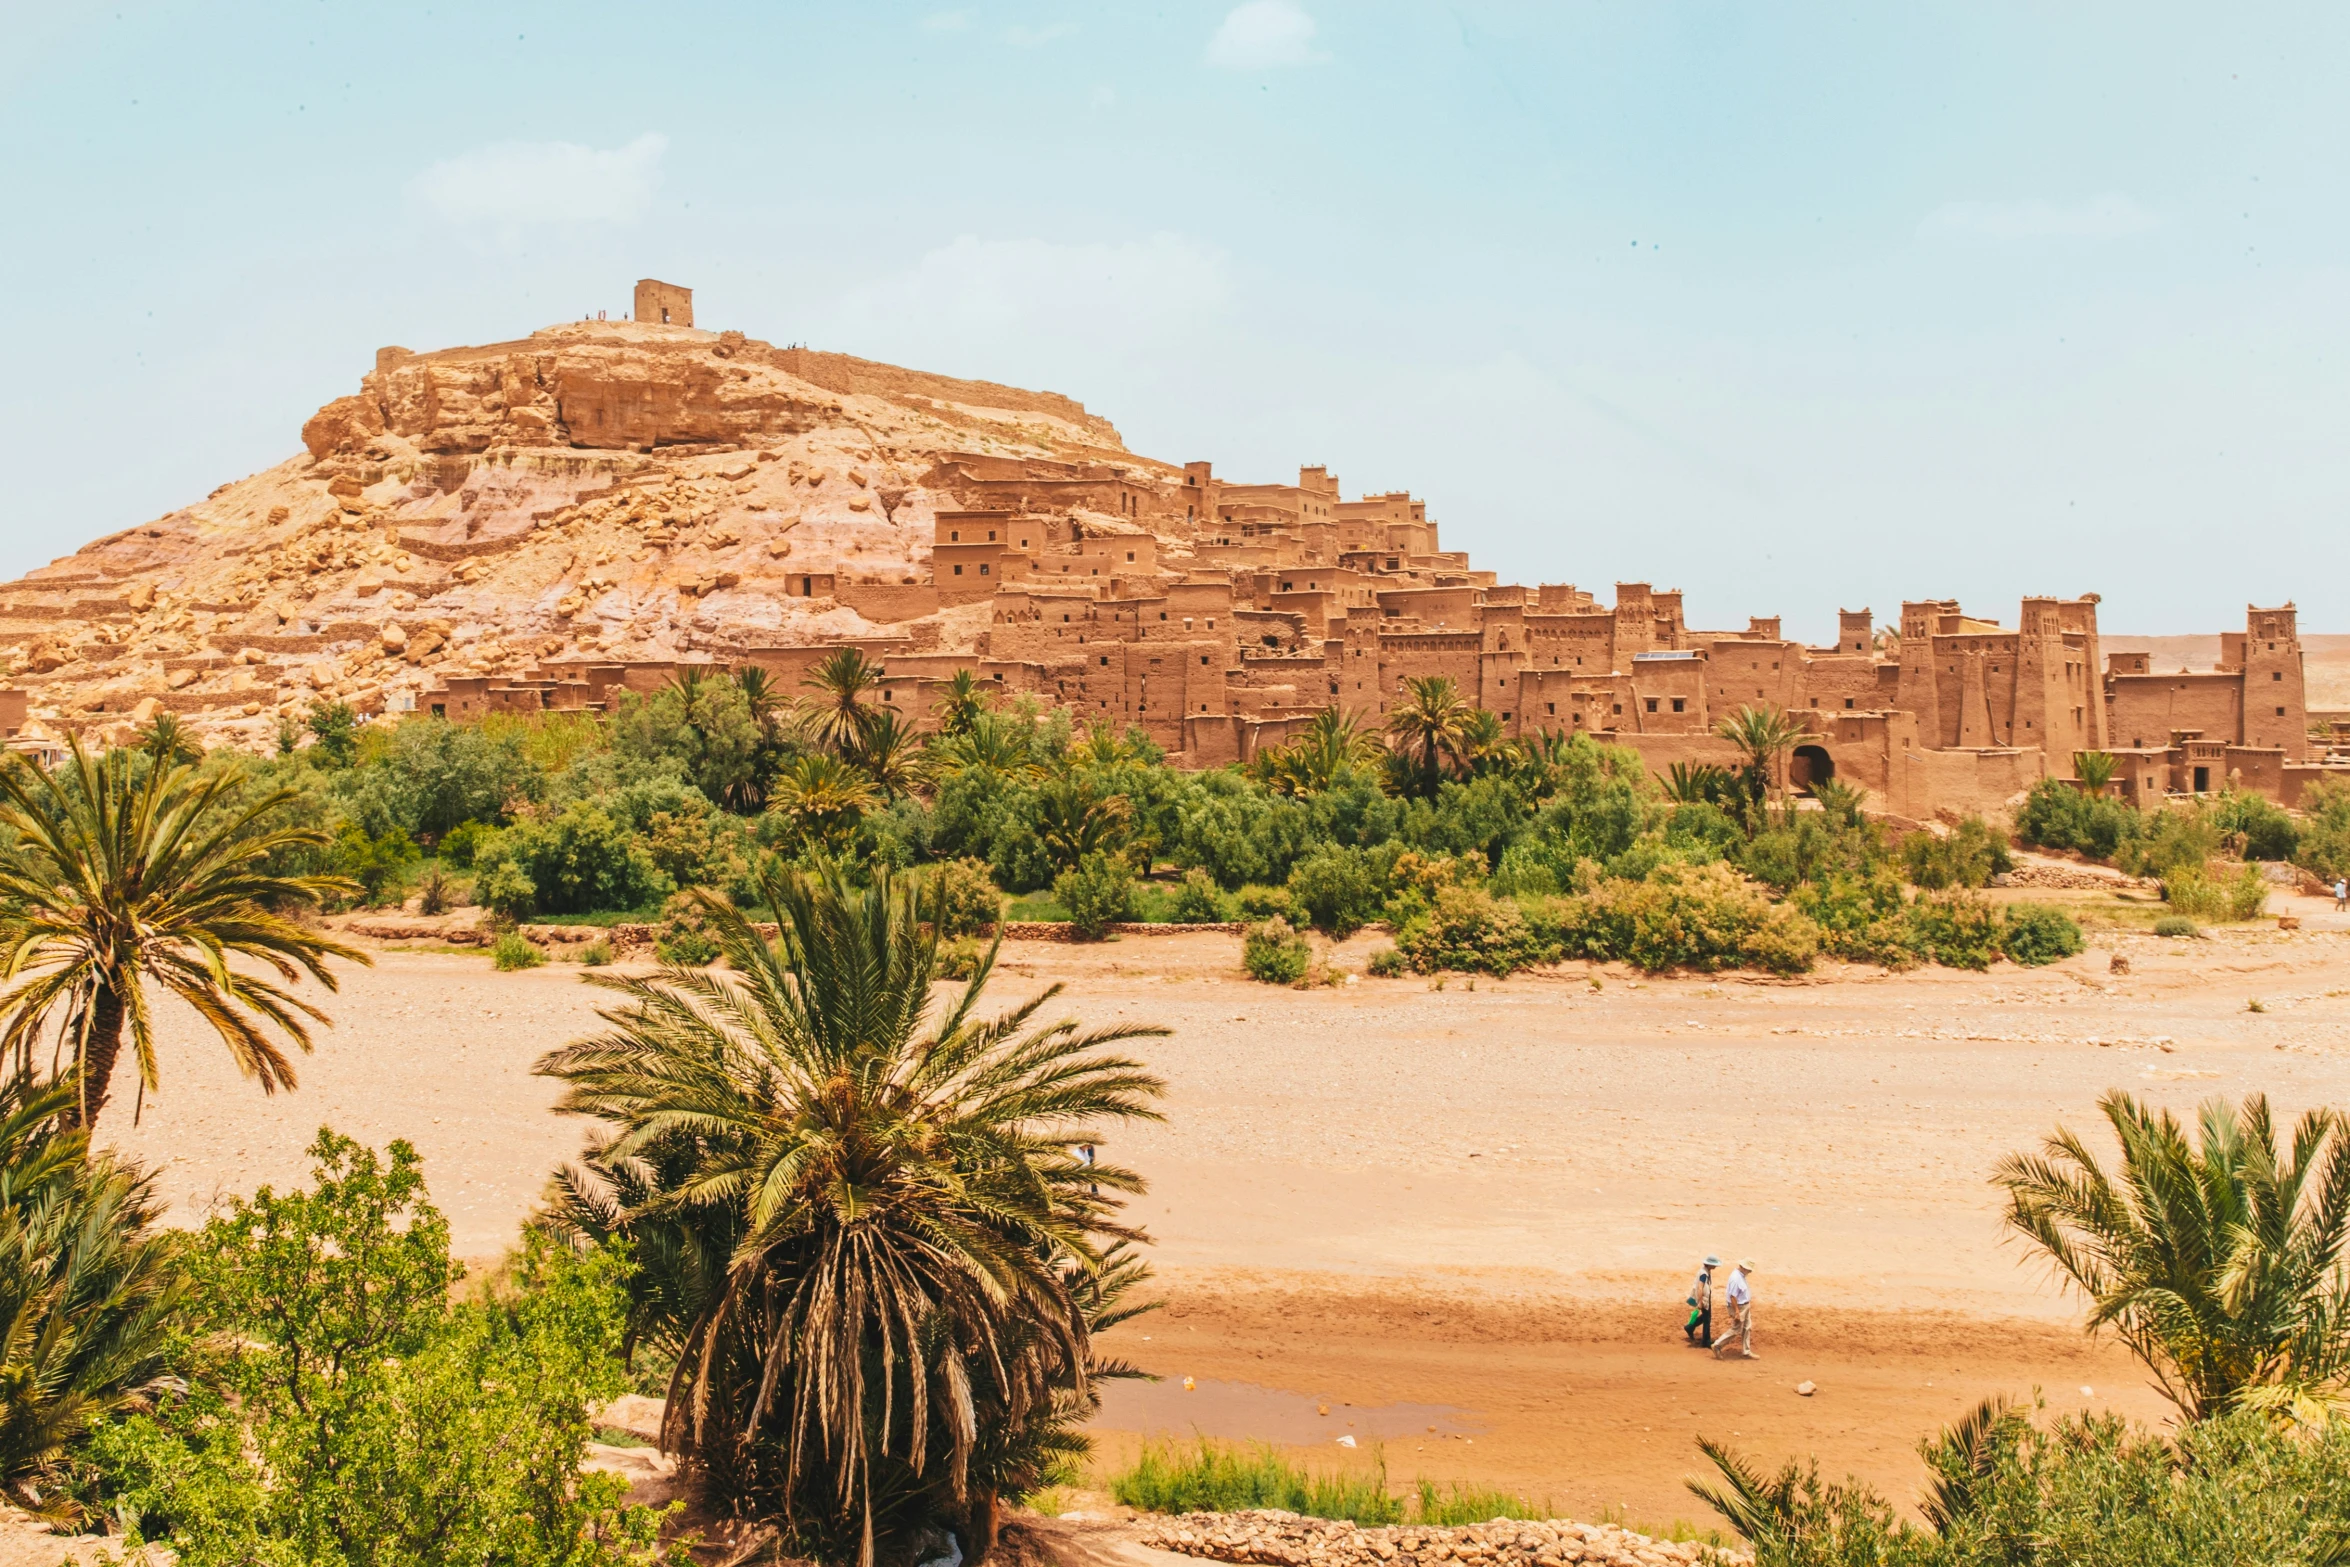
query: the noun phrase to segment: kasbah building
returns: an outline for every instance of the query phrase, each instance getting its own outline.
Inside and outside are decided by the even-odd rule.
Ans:
[[[1690,627],[1678,592],[1619,582],[1610,604],[1571,584],[1507,585],[1442,544],[1425,502],[1401,491],[1346,499],[1338,476],[1309,465],[1292,484],[1230,483],[1203,461],[1167,465],[1115,449],[1064,460],[939,449],[921,483],[933,500],[926,562],[860,575],[838,558],[779,573],[764,591],[852,609],[878,633],[770,647],[723,637],[685,660],[543,659],[516,674],[444,678],[414,696],[415,707],[458,720],[489,712],[605,708],[616,690],[654,691],[685,662],[763,666],[791,687],[833,647],[856,644],[884,666],[881,698],[925,726],[940,685],[969,668],[1000,692],[1067,707],[1080,723],[1142,729],[1181,766],[1209,767],[1245,759],[1335,704],[1377,725],[1414,677],[1445,676],[1513,736],[1582,734],[1636,750],[1650,768],[1735,758],[1712,726],[1744,705],[1777,705],[1811,725],[1787,764],[1792,786],[1831,777],[1867,790],[1873,808],[1909,819],[2005,809],[2042,776],[2071,778],[2078,751],[2111,752],[2117,793],[2137,803],[2237,786],[2292,804],[2310,779],[2332,770],[2311,742],[2295,609],[2251,607],[2212,671],[2158,673],[2145,655],[2100,652],[2097,596],[2023,599],[2015,626],[1968,614],[1953,600],[1903,602],[1896,626],[1879,628],[1870,609],[1842,611],[1833,647],[1787,639],[1776,616],[1724,631]],[[665,345],[767,359],[784,374],[843,396],[877,391],[932,408],[969,383],[694,329],[690,289],[644,280],[630,331]],[[637,426],[690,413],[679,397],[650,399],[583,380],[564,386],[539,421],[567,421],[572,445],[616,445],[625,425],[631,451],[679,450],[696,432]],[[985,603],[985,626],[959,648],[941,645],[941,612]],[[386,349],[376,376],[433,358]]]

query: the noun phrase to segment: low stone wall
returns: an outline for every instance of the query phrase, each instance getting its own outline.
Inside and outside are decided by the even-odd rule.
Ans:
[[[1139,1520],[1140,1543],[1162,1550],[1224,1562],[1265,1564],[1269,1567],[1433,1567],[1443,1563],[1468,1567],[1564,1567],[1568,1564],[1593,1564],[1597,1567],[1680,1567],[1689,1563],[1752,1563],[1751,1553],[1726,1551],[1689,1542],[1661,1542],[1614,1525],[1554,1520],[1535,1522],[1500,1521],[1455,1528],[1403,1525],[1366,1528],[1349,1522],[1314,1519],[1280,1511],[1256,1510],[1232,1513],[1196,1513]]]

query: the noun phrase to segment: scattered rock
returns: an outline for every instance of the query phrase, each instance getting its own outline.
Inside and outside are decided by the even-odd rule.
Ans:
[[[1400,1525],[1366,1528],[1349,1522],[1307,1518],[1278,1510],[1145,1517],[1136,1526],[1138,1544],[1217,1561],[1286,1567],[1435,1567],[1441,1563],[1473,1564],[1477,1567],[1559,1567],[1563,1564],[1589,1564],[1593,1567],[1675,1567],[1679,1564],[1752,1562],[1751,1554],[1683,1542],[1658,1541],[1611,1524],[1588,1524],[1565,1520],[1525,1521],[1500,1520],[1458,1528]]]
[[[2131,973],[2131,963],[2128,957],[2119,953],[2113,953],[2109,961],[2109,972],[2115,975],[2126,975]]]
[[[397,622],[385,625],[381,634],[381,644],[387,650],[396,653],[406,648],[409,640],[407,632]]]
[[[1794,1391],[1800,1396],[1811,1397],[1816,1393],[1816,1384],[1812,1381],[1807,1379],[1797,1384]]]

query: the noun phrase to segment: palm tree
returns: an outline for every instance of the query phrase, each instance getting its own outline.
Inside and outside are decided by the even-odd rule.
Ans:
[[[959,1523],[968,1557],[988,1550],[1003,1482],[1019,1480],[1025,1433],[1064,1424],[1096,1373],[1087,1287],[1120,1265],[1107,1243],[1134,1238],[1116,1211],[1143,1183],[1132,1171],[1075,1157],[1106,1125],[1153,1118],[1163,1082],[1107,1046],[1167,1031],[1133,1023],[1094,1029],[1037,1019],[1058,986],[994,1019],[977,1016],[994,955],[955,993],[933,1004],[937,949],[913,890],[881,866],[864,892],[837,875],[790,876],[762,887],[779,935],[773,947],[727,902],[702,895],[731,972],[672,968],[648,977],[591,976],[615,997],[604,1032],[549,1054],[538,1069],[568,1085],[561,1107],[617,1128],[596,1158],[605,1168],[638,1165],[633,1206],[605,1214],[608,1225],[707,1223],[732,1240],[722,1281],[681,1287],[663,1445],[689,1459],[721,1508],[784,1514],[804,1537],[873,1561],[878,1539],[940,1515]]]
[[[1463,769],[1474,771],[1481,770],[1484,764],[1503,755],[1508,748],[1500,715],[1488,708],[1472,707],[1463,719],[1460,756]]]
[[[2090,796],[2102,796],[2117,772],[2117,759],[2108,752],[2091,750],[2076,753],[2073,758],[2077,777]]]
[[[735,669],[732,678],[762,736],[770,739],[774,738],[786,713],[788,705],[772,674],[761,666],[747,664]]]
[[[968,732],[975,721],[987,711],[982,682],[969,668],[958,668],[948,680],[933,708],[939,735],[952,738]]]
[[[834,756],[810,751],[797,756],[778,773],[769,791],[770,810],[790,821],[800,842],[830,851],[841,849],[865,812],[880,804],[880,797],[863,772]]]
[[[867,698],[882,682],[882,669],[853,646],[835,650],[811,670],[801,683],[815,694],[809,699],[802,721],[812,742],[840,756],[852,758],[877,720],[881,707]]]
[[[1864,790],[1830,778],[1817,781],[1809,786],[1814,799],[1818,801],[1826,818],[1833,824],[1840,826],[1859,825],[1862,821],[1862,808],[1865,798]]]
[[[1731,743],[1746,759],[1744,774],[1751,805],[1759,810],[1779,772],[1779,759],[1803,738],[1808,729],[1804,721],[1775,706],[1747,704],[1715,723],[1713,734]]]
[[[61,779],[15,755],[0,763],[0,832],[17,839],[14,852],[0,859],[0,896],[16,913],[0,932],[0,977],[14,985],[0,1000],[0,1056],[14,1050],[20,1071],[29,1071],[35,1041],[53,1021],[78,1083],[76,1125],[92,1128],[105,1104],[126,1030],[138,1065],[141,1093],[159,1082],[148,981],[187,1002],[226,1044],[241,1070],[269,1092],[296,1084],[292,1063],[263,1025],[272,1025],[305,1052],[311,1047],[305,1019],[326,1023],[326,1015],[269,979],[233,970],[231,956],[253,957],[290,983],[306,972],[331,992],[338,986],[324,959],[372,960],[279,912],[358,892],[346,877],[282,874],[269,866],[273,855],[326,847],[329,837],[318,829],[283,824],[280,812],[298,796],[287,789],[240,801],[238,775],[153,764],[135,778],[130,750],[93,758],[75,737]]]
[[[895,799],[920,787],[928,777],[928,756],[921,740],[894,710],[881,709],[853,758],[884,799]]]
[[[1728,770],[1716,764],[1674,762],[1661,780],[1665,797],[1677,804],[1717,804],[1734,789],[1734,779]]]
[[[1405,700],[1388,715],[1387,730],[1407,759],[1415,761],[1421,792],[1433,797],[1447,762],[1460,762],[1469,737],[1469,715],[1473,710],[1448,677],[1434,676],[1407,679]]]
[[[2350,1132],[2337,1112],[2312,1109],[2295,1126],[2290,1151],[2280,1156],[2268,1102],[2255,1093],[2238,1110],[2214,1100],[2201,1110],[2199,1148],[2168,1111],[2156,1114],[2115,1090],[2099,1104],[2121,1147],[2121,1168],[2111,1175],[2076,1134],[2059,1129],[2039,1156],[2015,1154],[2001,1161],[1993,1178],[2008,1193],[2007,1227],[2039,1249],[2091,1303],[2090,1328],[2112,1327],[2190,1422],[2223,1412],[2252,1397],[2333,1397],[2350,1379],[2350,1277],[2341,1264],[2350,1229]]]
[[[165,710],[155,714],[146,728],[137,734],[138,748],[155,761],[167,766],[198,762],[203,757],[203,748],[176,714]]]
[[[1277,792],[1299,796],[1323,793],[1349,771],[1367,765],[1378,754],[1379,743],[1356,716],[1333,704],[1318,711],[1293,741],[1260,751],[1250,764],[1252,773]]]
[[[99,1421],[144,1410],[169,1385],[164,1350],[186,1286],[173,1264],[175,1238],[160,1228],[162,1206],[151,1177],[103,1152],[92,1155],[86,1133],[71,1129],[78,1098],[71,1084],[38,1084],[21,1072],[0,1085],[0,1486],[14,1503],[59,1523],[80,1522],[80,1501],[58,1482],[68,1448]]]
[[[1086,737],[1083,743],[1072,748],[1067,759],[1067,765],[1110,769],[1127,762],[1138,760],[1140,753],[1132,738],[1119,732],[1115,726],[1105,723],[1088,724]]]
[[[1032,726],[1014,715],[990,712],[977,715],[967,728],[936,746],[942,768],[953,771],[978,771],[989,775],[1000,782],[1024,781],[1042,776],[1044,770],[1035,757]]]
[[[1035,834],[1044,853],[1056,870],[1072,869],[1092,854],[1120,852],[1125,846],[1133,821],[1132,803],[1126,795],[1103,792],[1091,778],[1070,772],[1050,779],[1038,789]]]

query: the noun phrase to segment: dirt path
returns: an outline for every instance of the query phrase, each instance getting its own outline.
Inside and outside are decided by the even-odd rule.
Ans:
[[[2133,1370],[2079,1340],[2075,1307],[2000,1239],[1991,1164],[2063,1122],[2092,1127],[2097,1096],[2114,1086],[2186,1112],[2205,1097],[2266,1090],[2284,1111],[2350,1102],[2350,933],[2321,900],[2292,900],[2303,931],[2228,931],[2205,943],[2106,936],[2082,957],[2040,971],[1645,979],[1582,967],[1508,982],[1371,981],[1311,992],[1260,987],[1238,975],[1236,937],[1141,936],[1090,949],[1028,942],[1006,950],[998,983],[1007,1000],[1063,980],[1070,1013],[1171,1025],[1144,1053],[1170,1081],[1169,1121],[1104,1146],[1154,1181],[1137,1212],[1153,1232],[1171,1309],[1120,1333],[1139,1362],[1203,1389],[1115,1407],[1105,1430],[1208,1426],[1346,1455],[1298,1412],[1308,1401],[1445,1408],[1435,1440],[1382,1416],[1392,1473],[1471,1477],[1658,1522],[1701,1514],[1679,1489],[1701,1427],[1770,1457],[1807,1451],[1908,1494],[1915,1438],[1991,1391],[2158,1410]],[[554,1086],[528,1074],[543,1049],[592,1029],[594,996],[569,965],[499,976],[479,957],[389,953],[349,977],[298,1093],[263,1100],[184,1015],[166,1022],[164,1090],[134,1129],[126,1078],[104,1134],[164,1170],[167,1196],[190,1219],[217,1193],[303,1178],[302,1149],[323,1121],[374,1144],[402,1135],[418,1144],[461,1255],[494,1258],[585,1128],[549,1114]],[[1677,1347],[1678,1300],[1706,1252],[1756,1261],[1762,1362],[1724,1365]]]

